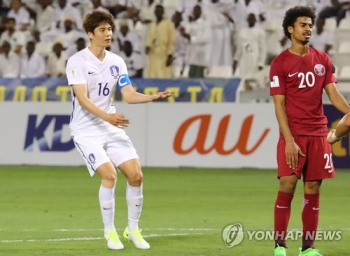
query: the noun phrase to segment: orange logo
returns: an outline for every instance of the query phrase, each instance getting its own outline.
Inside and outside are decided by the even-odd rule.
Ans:
[[[231,148],[226,150],[224,147],[224,143],[227,139],[226,136],[231,116],[229,115],[224,116],[219,123],[219,124],[215,140],[212,146],[205,148],[206,141],[209,128],[211,120],[211,115],[197,115],[199,116],[194,116],[186,120],[179,128],[174,140],[173,147],[175,152],[182,155],[188,154],[194,150],[197,150],[198,153],[204,155],[209,153],[213,150],[216,150],[217,153],[221,155],[227,155],[231,154],[237,150],[243,155],[248,155],[254,153],[266,137],[270,130],[271,129],[264,129],[264,130],[260,137],[250,149],[246,148],[248,143],[254,116],[250,115],[244,119],[240,132],[237,143]],[[183,141],[187,131],[194,122],[199,122],[199,130],[197,134],[197,137],[194,142],[193,145],[186,149],[183,148]]]

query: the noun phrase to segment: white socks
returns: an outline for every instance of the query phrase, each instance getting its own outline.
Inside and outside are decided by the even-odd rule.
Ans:
[[[128,210],[128,226],[129,230],[139,229],[138,224],[140,217],[142,209],[143,201],[143,186],[137,187],[132,187],[127,182],[126,194],[126,198]],[[99,200],[102,218],[104,225],[104,232],[106,233],[112,230],[115,230],[114,222],[115,210],[115,188],[106,188],[101,185],[99,191]]]
[[[142,183],[140,187],[134,187],[130,186],[127,182],[126,194],[126,198],[128,209],[128,227],[130,231],[137,229],[139,229],[138,224],[142,210],[143,198]]]
[[[115,230],[114,222],[115,208],[115,200],[114,198],[115,188],[106,188],[101,185],[99,191],[99,200],[102,217],[104,225],[104,232],[106,233],[112,230]]]

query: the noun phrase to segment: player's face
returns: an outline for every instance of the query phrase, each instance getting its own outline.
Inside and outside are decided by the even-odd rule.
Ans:
[[[93,44],[100,47],[104,47],[105,48],[110,46],[112,38],[112,28],[110,24],[106,22],[103,22],[105,23],[101,23],[98,27],[95,28],[94,33],[90,33],[89,31],[88,35],[91,41],[91,44]]]
[[[313,26],[311,18],[307,17],[298,17],[295,23],[294,22],[294,27],[288,27],[288,30],[290,34],[291,32],[291,36],[292,42],[294,38],[294,40],[303,44],[308,44],[311,37],[312,29]]]

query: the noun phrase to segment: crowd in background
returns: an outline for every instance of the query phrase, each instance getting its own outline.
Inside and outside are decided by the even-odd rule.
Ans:
[[[205,77],[207,72],[216,67],[229,67],[231,74],[256,81],[257,86],[265,87],[266,70],[272,58],[288,47],[289,43],[282,30],[282,20],[286,10],[294,5],[308,5],[313,7],[318,14],[311,42],[311,46],[327,52],[331,51],[334,44],[334,34],[324,28],[327,18],[335,18],[337,27],[341,20],[350,16],[350,2],[342,0],[79,0],[0,0],[1,8],[0,65],[0,77],[15,78],[55,77],[65,75],[65,65],[68,58],[78,51],[89,45],[89,41],[82,27],[84,16],[95,9],[110,12],[115,18],[115,29],[112,43],[109,50],[121,56],[126,62],[131,77],[159,78],[172,78],[182,76],[196,78]]]

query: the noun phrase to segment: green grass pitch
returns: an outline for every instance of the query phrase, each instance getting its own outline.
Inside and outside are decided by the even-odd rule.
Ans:
[[[144,206],[140,224],[143,234],[152,246],[149,251],[141,251],[134,248],[132,244],[124,242],[125,247],[124,251],[109,251],[103,239],[102,223],[98,203],[98,195],[99,181],[98,177],[90,178],[85,167],[10,166],[0,166],[0,255],[23,256],[43,255],[52,256],[61,256],[65,255],[80,256],[120,255],[185,256],[195,255],[206,256],[221,255],[264,256],[273,255],[273,241],[249,241],[246,236],[241,244],[232,248],[226,248],[221,237],[222,229],[229,224],[240,223],[248,230],[271,230],[273,226],[273,207],[278,185],[274,170],[241,169],[237,170],[220,169],[170,168],[144,168]],[[324,181],[321,194],[321,204],[319,228],[326,230],[342,230],[342,237],[341,241],[319,241],[315,244],[324,256],[350,255],[350,221],[349,217],[350,201],[350,171],[338,170],[336,179]],[[120,236],[126,225],[125,178],[119,173],[117,191],[116,226]],[[293,203],[292,214],[289,227],[293,229],[301,229],[302,185],[300,181]],[[297,255],[301,240],[289,242],[288,256]]]

